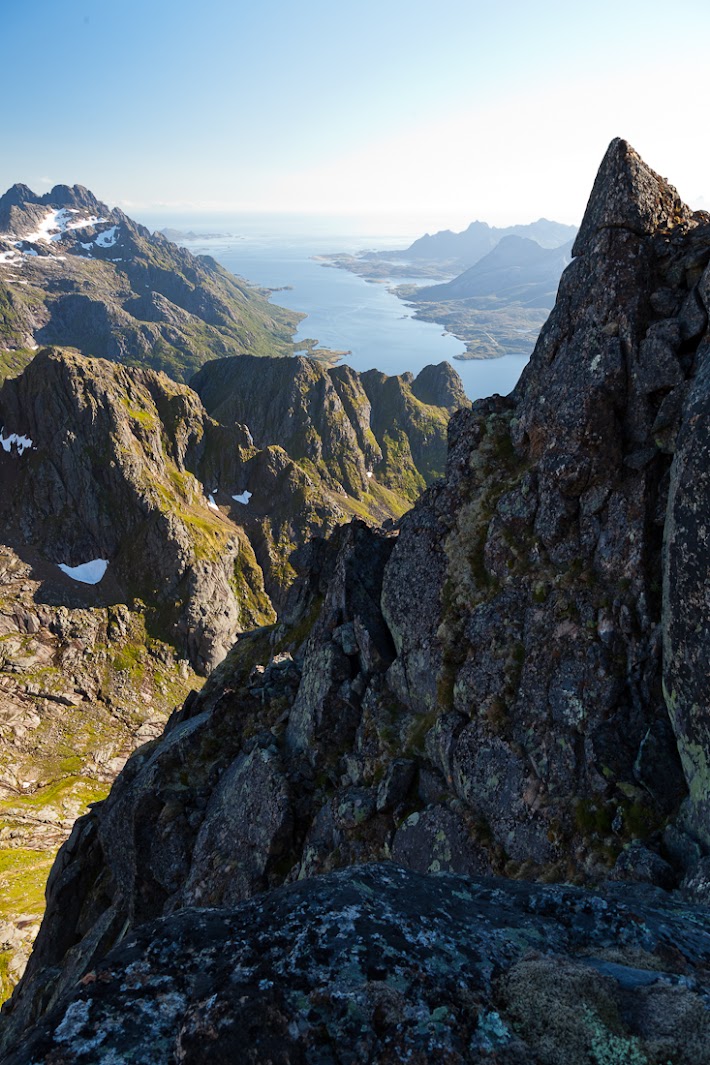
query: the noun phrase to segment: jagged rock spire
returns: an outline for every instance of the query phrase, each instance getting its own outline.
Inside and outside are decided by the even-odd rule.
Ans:
[[[597,232],[604,228],[625,228],[642,236],[689,221],[692,213],[680,198],[675,188],[651,169],[625,140],[617,138],[611,142],[598,171],[581,226],[572,250],[575,257],[588,251]]]

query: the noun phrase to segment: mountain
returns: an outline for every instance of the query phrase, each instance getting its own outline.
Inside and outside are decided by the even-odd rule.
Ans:
[[[526,355],[530,352],[548,313],[554,304],[560,278],[571,257],[572,242],[556,248],[542,248],[532,240],[518,236],[506,236],[501,239],[490,252],[458,276],[443,284],[423,286],[403,284],[394,289],[395,293],[417,311],[414,317],[439,323],[466,343],[466,352],[454,358],[461,359],[496,357],[507,354]]]
[[[304,547],[294,560],[298,573],[278,623],[242,635],[202,688],[171,718],[161,739],[133,755],[106,800],[78,821],[49,878],[47,913],[25,974],[3,1016],[7,1065],[115,1060],[116,1054],[154,1061],[496,1060],[511,1065],[558,1061],[707,1061],[710,843],[706,668],[710,630],[706,585],[710,483],[708,468],[710,215],[690,210],[623,140],[615,140],[602,164],[551,314],[516,391],[458,411],[450,420],[446,476],[430,486],[397,527],[374,529],[357,520]]]
[[[0,473],[11,490],[0,500],[0,526],[7,544],[34,553],[41,566],[54,566],[49,587],[68,588],[72,582],[55,567],[77,567],[104,560],[98,594],[125,603],[137,598],[150,605],[157,627],[199,671],[208,671],[223,658],[238,631],[272,620],[272,609],[264,587],[277,599],[291,581],[282,573],[292,550],[351,515],[396,517],[444,469],[446,424],[452,411],[468,405],[459,379],[447,364],[428,368],[417,377],[388,378],[376,372],[360,375],[346,367],[328,370],[306,358],[242,357],[209,362],[194,380],[195,391],[160,374],[50,349],[40,352],[19,377],[6,381],[0,392]],[[254,554],[250,534],[259,547],[260,563]],[[430,404],[427,399],[442,399],[447,406]]]
[[[448,283],[418,288],[409,297],[416,301],[443,301],[495,296],[501,303],[519,303],[551,310],[554,305],[559,280],[564,269],[571,261],[572,241],[553,249],[543,248],[533,240],[516,236],[508,236],[501,239],[494,248],[474,265]]]
[[[208,256],[196,257],[159,233],[153,234],[117,209],[111,210],[82,186],[57,186],[42,197],[17,184],[0,198],[0,368],[10,357],[20,369],[38,346],[55,345],[75,348],[83,354],[163,371],[183,383],[209,358],[241,354],[285,355],[293,352],[292,336],[301,315],[270,304],[265,293],[234,277]]]
[[[325,370],[306,357],[262,361],[246,358],[211,361],[191,381],[209,413],[220,421],[248,423],[257,447],[277,445],[285,449],[293,458],[316,470],[330,488],[356,496],[379,485],[389,487],[413,502],[428,483],[443,471],[446,455],[445,426],[451,413],[469,405],[458,374],[446,363],[424,368],[416,378],[411,373],[389,377],[375,370],[358,373],[346,366]]]
[[[43,349],[20,374],[0,387],[0,734],[0,870],[5,887],[0,904],[0,989],[7,993],[21,971],[42,912],[44,883],[53,854],[89,802],[101,800],[131,751],[159,735],[169,714],[223,657],[240,631],[273,622],[295,577],[292,553],[357,514],[371,521],[397,518],[428,483],[443,472],[448,415],[467,403],[458,377],[446,363],[400,378],[358,374],[346,368],[330,371],[306,358],[237,357],[206,364],[195,381],[215,417],[210,416],[196,391],[161,374],[55,349]]]
[[[406,249],[388,254],[394,258],[406,260],[422,260],[429,263],[449,264],[458,263],[463,267],[471,266],[495,248],[500,241],[509,237],[516,237],[533,241],[543,248],[554,249],[573,240],[577,232],[577,227],[540,218],[537,222],[506,227],[493,227],[484,222],[474,221],[464,231],[457,233],[450,230],[440,231],[432,235],[427,234],[416,240]]]

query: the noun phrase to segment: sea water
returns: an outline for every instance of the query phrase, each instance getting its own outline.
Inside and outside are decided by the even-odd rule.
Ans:
[[[506,394],[515,386],[527,359],[519,355],[487,360],[455,360],[466,346],[437,324],[415,320],[414,311],[388,290],[390,283],[368,281],[345,270],[325,265],[321,257],[334,253],[346,253],[407,247],[421,233],[367,232],[361,219],[335,219],[295,216],[247,215],[205,219],[171,215],[140,220],[152,228],[172,227],[187,232],[229,235],[185,242],[192,254],[209,254],[231,272],[257,285],[277,290],[271,301],[308,315],[299,325],[295,340],[311,338],[323,348],[349,352],[342,360],[359,372],[375,368],[389,375],[411,372],[416,375],[424,366],[447,359],[460,375],[470,399],[495,393]],[[398,273],[397,283],[408,281],[404,266]],[[427,279],[415,278],[414,283],[425,284]]]

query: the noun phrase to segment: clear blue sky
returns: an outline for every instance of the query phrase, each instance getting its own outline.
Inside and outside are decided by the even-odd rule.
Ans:
[[[525,220],[544,214],[572,222],[579,218],[603,149],[614,135],[623,135],[692,202],[702,198],[710,208],[710,151],[707,134],[706,43],[710,29],[710,5],[704,0],[678,0],[673,7],[655,0],[599,0],[595,3],[456,0],[360,0],[247,3],[217,0],[36,0],[31,5],[5,0],[1,14],[3,111],[0,187],[22,180],[40,192],[57,182],[86,184],[103,199],[139,214],[157,207],[226,211],[242,209],[418,213],[458,223],[478,216],[492,221]]]

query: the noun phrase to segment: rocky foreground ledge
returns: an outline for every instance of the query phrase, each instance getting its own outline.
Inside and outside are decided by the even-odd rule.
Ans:
[[[368,1062],[494,1062],[499,1065],[556,1062],[632,1065],[707,1062],[710,1045],[710,916],[708,910],[672,901],[659,889],[617,884],[596,892],[566,886],[534,885],[495,878],[472,879],[448,874],[426,876],[389,864],[370,864],[278,889],[232,909],[189,909],[141,927],[84,976],[74,992],[7,1061],[5,1065],[114,1065],[118,1062],[165,1063],[257,1063],[327,1065]]]

